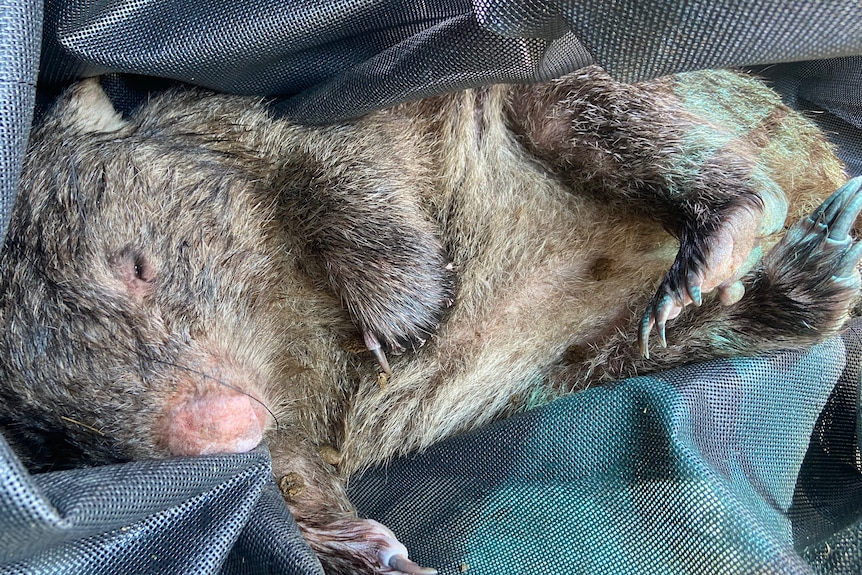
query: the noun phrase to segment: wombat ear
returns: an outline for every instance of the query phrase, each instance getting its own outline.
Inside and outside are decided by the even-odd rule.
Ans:
[[[101,86],[97,78],[89,78],[72,85],[60,98],[54,113],[63,127],[71,129],[81,133],[90,133],[94,132],[105,133],[115,132],[123,128],[127,123],[116,110]]]

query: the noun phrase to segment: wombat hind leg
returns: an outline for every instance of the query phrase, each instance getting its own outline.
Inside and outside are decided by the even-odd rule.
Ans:
[[[859,296],[862,283],[857,267],[862,256],[862,243],[853,240],[850,233],[862,208],[862,177],[857,177],[845,184],[809,216],[803,218],[788,230],[783,239],[764,257],[762,269],[758,272],[754,286],[750,290],[753,307],[748,314],[759,316],[761,322],[774,329],[780,329],[801,340],[809,336],[812,341],[817,341],[839,330],[847,319],[849,310]]]
[[[369,519],[354,519],[337,520],[322,527],[302,526],[304,535],[312,547],[335,572],[398,575],[436,575],[437,570],[420,566],[408,558],[407,549],[399,542],[394,533],[382,524]]]
[[[354,507],[347,496],[343,479],[335,466],[325,462],[317,446],[301,428],[285,421],[278,434],[268,437],[274,475],[291,512],[304,537],[319,558],[327,575],[435,575],[435,570],[422,567],[409,559],[407,550],[392,531],[374,520],[358,518]]]
[[[626,354],[622,361],[631,363],[611,373],[615,378],[678,366],[681,356],[690,361],[761,353],[778,350],[793,349],[820,343],[839,332],[849,319],[851,308],[860,301],[862,282],[858,268],[862,253],[862,244],[849,235],[862,208],[862,178],[856,178],[843,186],[810,215],[801,218],[743,279],[746,286],[741,298],[736,304],[728,306],[714,300],[705,300],[699,310],[681,315],[669,328],[668,347],[654,350],[648,362],[635,356],[636,350],[630,349],[628,333],[607,343]]]

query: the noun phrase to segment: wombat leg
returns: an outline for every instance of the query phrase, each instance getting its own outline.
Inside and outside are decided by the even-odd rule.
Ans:
[[[301,430],[287,424],[268,440],[272,457],[273,473],[287,503],[306,540],[318,556],[328,575],[351,574],[433,575],[437,570],[421,567],[409,559],[407,550],[391,530],[374,520],[358,518],[344,490],[344,484],[335,467],[326,463]]]
[[[400,543],[394,533],[382,524],[370,519],[346,519],[333,522],[321,528],[302,526],[304,535],[313,549],[322,556],[322,561],[329,567],[327,573],[356,573],[406,575],[436,575],[437,569],[422,567],[409,559],[406,547]],[[338,561],[326,560],[334,557],[342,558]]]
[[[752,79],[730,73],[718,74],[709,88],[717,93],[737,90],[757,97],[734,99],[751,107],[742,111],[701,88],[696,75],[683,75],[632,85],[616,82],[598,67],[590,67],[545,85],[512,87],[508,120],[526,148],[575,189],[588,191],[617,206],[653,217],[681,242],[678,254],[648,307],[639,331],[641,353],[648,355],[647,337],[656,326],[661,343],[665,345],[665,324],[689,304],[700,305],[703,295],[717,288],[722,301],[729,305],[741,297],[743,288],[738,279],[757,261],[759,239],[782,229],[787,210],[785,194],[758,163],[759,145],[770,125],[767,120],[780,104],[768,90]]]
[[[854,241],[849,234],[862,207],[862,178],[855,178],[837,191],[809,216],[800,219],[745,278],[746,288],[742,298],[734,306],[725,306],[716,301],[705,302],[695,313],[684,314],[673,324],[669,348],[654,350],[649,369],[661,369],[678,364],[680,356],[694,361],[720,355],[744,355],[816,344],[839,332],[849,317],[850,310],[860,297],[860,275],[857,267],[862,256],[862,243]],[[618,348],[623,351],[625,342]]]
[[[332,158],[322,159],[295,154],[285,168],[284,199],[291,232],[301,239],[306,253],[304,259],[311,275],[321,277],[339,298],[385,372],[389,369],[382,349],[396,354],[419,347],[435,332],[452,303],[454,276],[436,226],[421,204],[418,194],[397,181],[386,168],[377,173],[379,162],[370,157],[359,166],[330,165]]]
[[[680,315],[668,328],[668,348],[655,348],[647,360],[631,344],[631,329],[620,330],[601,343],[608,359],[598,371],[592,372],[578,364],[566,378],[573,387],[583,386],[583,381],[617,379],[677,367],[681,358],[694,362],[720,357],[747,356],[777,350],[794,349],[819,343],[836,334],[845,326],[852,308],[860,299],[862,287],[858,267],[862,254],[862,244],[851,239],[849,233],[862,207],[862,179],[856,178],[842,187],[809,216],[801,218],[742,280],[746,287],[741,299],[733,306],[726,306],[716,299],[705,300],[700,308]]]

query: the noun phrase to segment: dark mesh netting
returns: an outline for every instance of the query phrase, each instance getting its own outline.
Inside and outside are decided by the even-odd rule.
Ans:
[[[785,99],[790,106],[810,115],[838,147],[838,154],[846,164],[850,173],[856,175],[862,174],[862,88],[862,61],[858,55],[833,59],[790,63],[755,68],[755,71],[771,82],[773,86]]]
[[[240,455],[168,461],[141,462],[28,476],[4,442],[0,447],[2,470],[2,489],[0,499],[0,573],[144,573],[163,574],[222,573],[317,573],[321,569],[311,550],[304,544],[276,486],[272,482],[268,453],[263,449]]]
[[[408,0],[331,2],[295,1],[285,4],[259,0],[237,3],[212,0],[192,4],[119,0],[96,4],[72,0],[47,1],[42,80],[51,85],[71,78],[119,71],[188,82],[227,92],[286,96],[280,108],[290,116],[309,122],[324,122],[355,115],[397,102],[492,82],[549,79],[596,60],[621,80],[630,81],[681,70],[839,57],[859,53],[862,46],[862,23],[857,2],[789,4],[777,0],[743,5],[732,2],[582,2],[473,0],[414,2]]]
[[[34,109],[42,21],[41,4],[36,0],[1,0],[0,5],[0,91],[0,160],[0,237],[4,237],[14,200]]]
[[[842,339],[833,339],[805,353],[784,353],[755,358],[716,361],[584,392],[443,444],[351,482],[351,496],[363,512],[386,523],[413,545],[411,552],[424,564],[446,567],[440,573],[629,573],[860,573],[862,489],[856,434],[858,380],[862,358],[862,323],[857,321]]]
[[[437,567],[441,574],[671,573],[862,573],[862,479],[857,439],[862,323],[845,334],[809,351],[716,362],[584,392],[354,478],[349,489],[361,513],[390,525],[419,563]],[[620,80],[632,81],[671,72],[717,66],[755,66],[796,107],[812,113],[838,145],[852,173],[861,174],[862,10],[858,2],[604,1],[479,0],[383,1],[158,1],[0,0],[0,235],[5,234],[33,112],[72,79],[100,74],[119,108],[129,111],[151,91],[180,81],[224,91],[276,97],[275,110],[300,121],[318,123],[347,118],[404,100],[492,82],[544,80],[597,61]],[[5,445],[0,443],[0,573],[206,574],[321,573],[320,565],[300,536],[272,480],[267,452],[137,463],[29,476]]]

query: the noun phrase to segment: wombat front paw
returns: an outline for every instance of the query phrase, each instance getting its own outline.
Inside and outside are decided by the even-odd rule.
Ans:
[[[343,277],[333,281],[354,322],[362,333],[365,345],[375,356],[384,372],[391,373],[384,350],[397,355],[408,349],[415,349],[423,345],[437,330],[441,321],[453,302],[453,270],[445,264],[441,254],[429,250],[424,253],[405,254],[406,247],[402,245],[362,268],[355,266],[352,272],[348,282]]]
[[[729,306],[740,300],[746,290],[740,280],[762,258],[761,239],[780,230],[786,215],[787,201],[780,193],[763,191],[753,200],[738,200],[735,205],[715,213],[713,221],[703,226],[687,225],[680,235],[680,247],[676,258],[649,304],[640,324],[638,339],[641,354],[649,359],[648,338],[654,326],[661,345],[666,346],[665,328],[668,321],[678,316],[687,305],[701,306],[703,295],[716,290],[721,302]]]
[[[338,572],[348,572],[341,568],[346,567],[350,573],[361,573],[371,575],[437,575],[437,570],[420,566],[408,558],[407,550],[390,529],[375,521],[368,519],[345,519],[330,523],[322,527],[303,526],[303,531],[312,548],[321,555],[325,562],[333,564]]]

